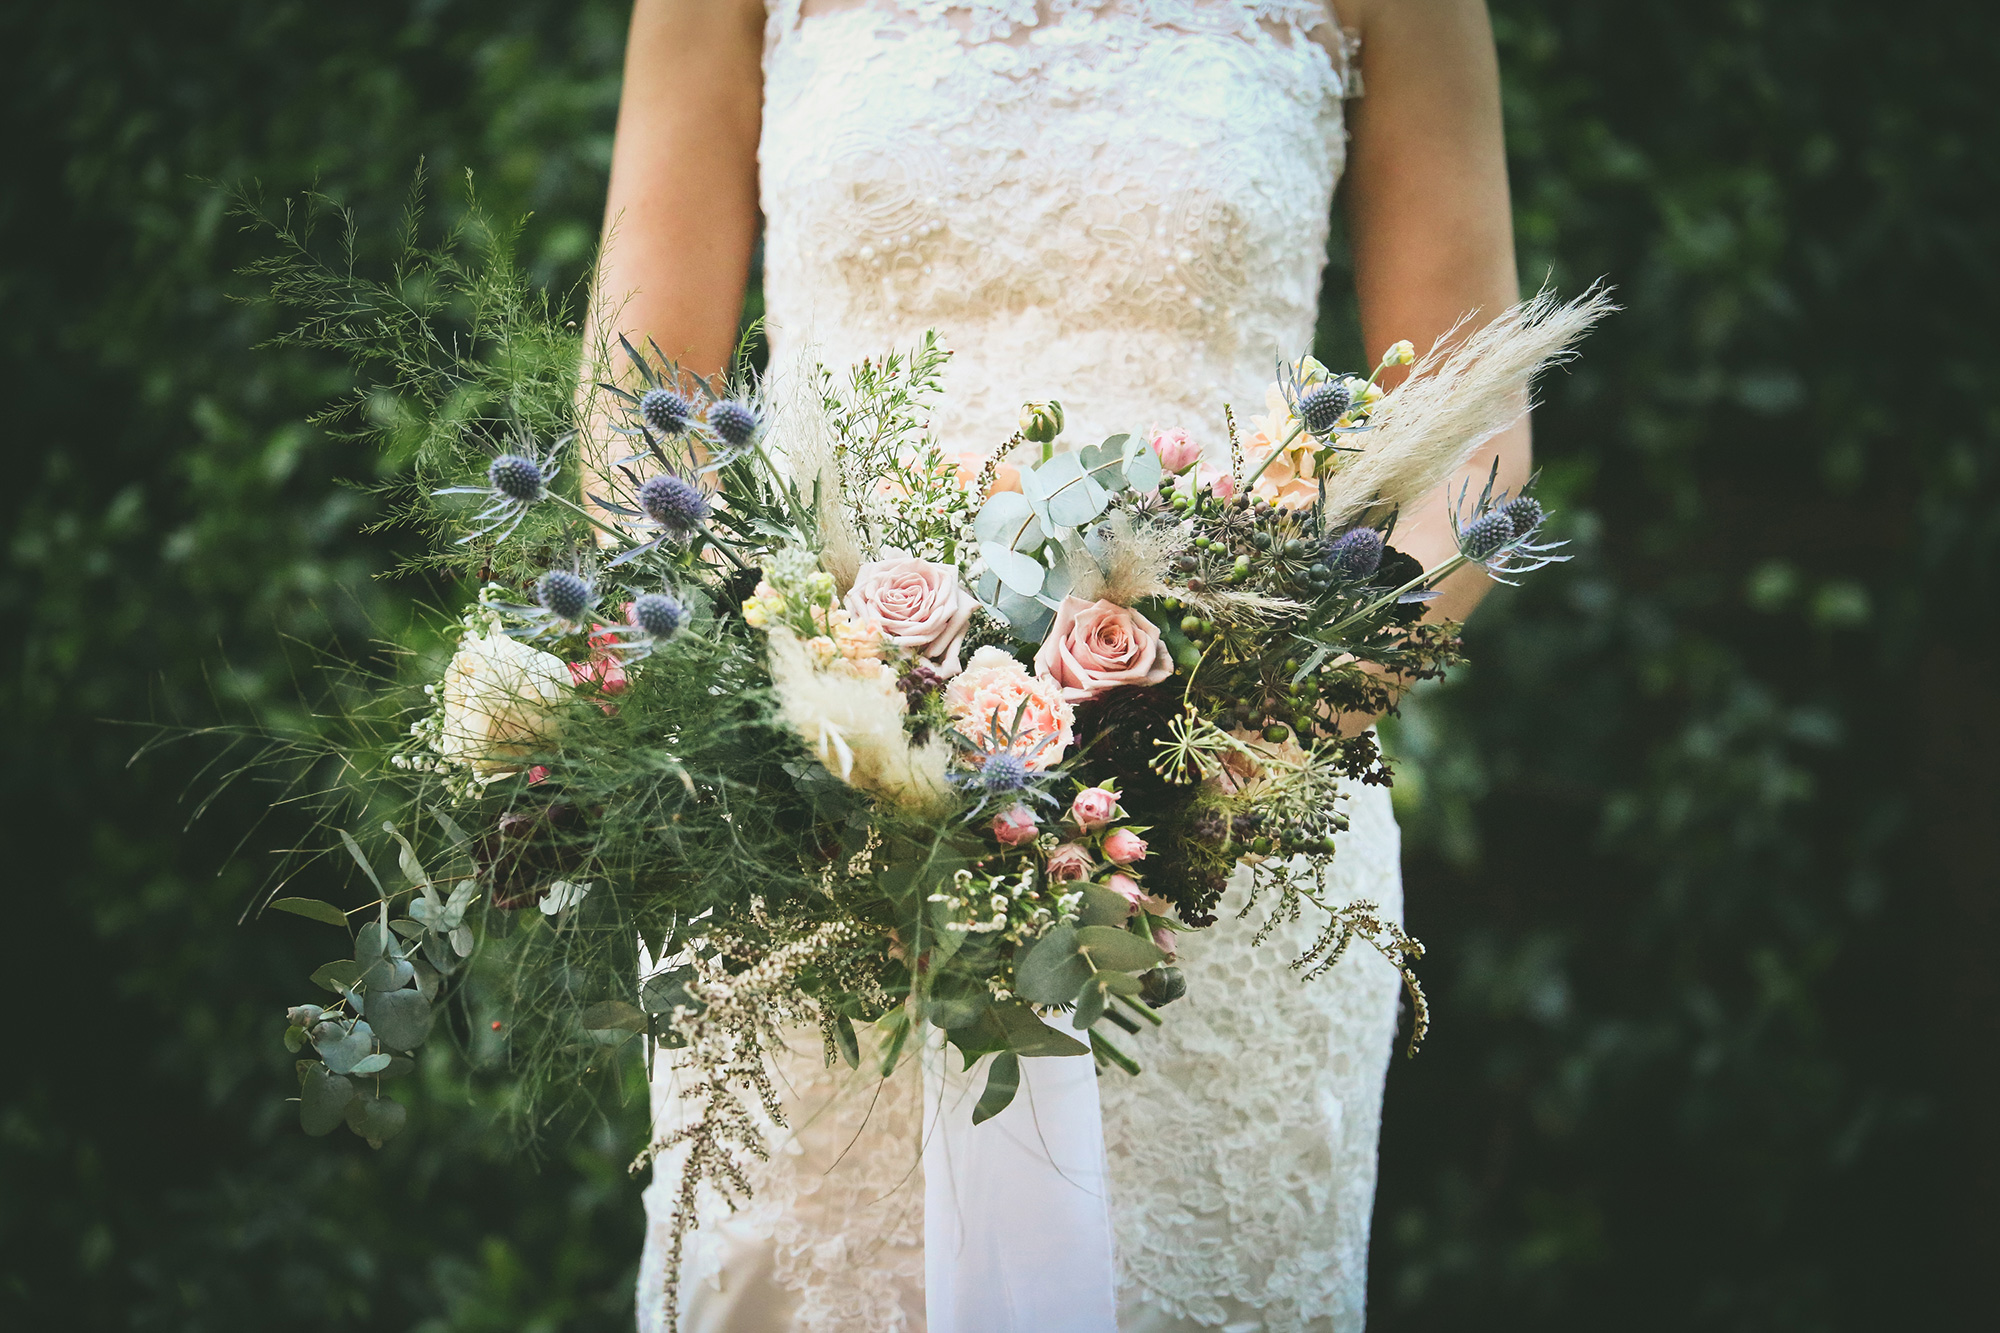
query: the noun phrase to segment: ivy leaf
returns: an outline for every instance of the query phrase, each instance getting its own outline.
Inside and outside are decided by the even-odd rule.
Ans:
[[[340,909],[323,901],[297,897],[275,899],[267,905],[271,908],[344,928],[347,924],[346,916]]]
[[[1002,1112],[1014,1099],[1020,1080],[1019,1058],[1014,1051],[1006,1051],[996,1056],[989,1068],[985,1088],[972,1113],[972,1124],[977,1125]]]

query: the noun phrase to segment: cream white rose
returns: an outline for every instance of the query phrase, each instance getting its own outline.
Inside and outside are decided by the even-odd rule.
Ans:
[[[485,781],[519,771],[522,759],[548,747],[560,733],[562,720],[556,710],[573,695],[567,663],[501,633],[486,636],[467,634],[450,663],[439,691],[441,718],[435,748],[443,759],[471,768]]]
[[[865,563],[860,568],[845,601],[846,609],[859,620],[874,622],[889,641],[937,663],[938,675],[949,678],[961,671],[959,650],[977,601],[960,585],[956,566],[903,557]]]

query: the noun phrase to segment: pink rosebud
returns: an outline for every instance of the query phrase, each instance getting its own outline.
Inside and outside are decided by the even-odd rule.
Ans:
[[[1108,886],[1129,901],[1135,908],[1147,901],[1148,897],[1138,883],[1130,877],[1121,873],[1113,873],[1108,879]]]
[[[1176,960],[1177,952],[1175,945],[1175,932],[1163,926],[1155,926],[1152,933],[1154,943],[1164,954],[1167,962],[1171,963]]]
[[[1094,867],[1094,859],[1087,847],[1075,843],[1061,845],[1049,854],[1047,866],[1047,874],[1050,881],[1060,883],[1071,882],[1087,878]]]
[[[1103,849],[1105,857],[1117,865],[1129,865],[1145,858],[1149,846],[1145,840],[1129,829],[1118,829],[1109,834],[1104,840]]]
[[[1200,460],[1202,450],[1185,429],[1169,428],[1155,432],[1150,442],[1164,469],[1170,473],[1181,473]]]
[[[1004,846],[1017,846],[1032,840],[1038,833],[1038,821],[1034,813],[1024,805],[1017,804],[993,818],[992,829],[995,838]]]
[[[1070,814],[1077,824],[1086,831],[1097,829],[1109,823],[1117,812],[1117,797],[1115,793],[1102,787],[1092,787],[1079,792],[1073,801]]]

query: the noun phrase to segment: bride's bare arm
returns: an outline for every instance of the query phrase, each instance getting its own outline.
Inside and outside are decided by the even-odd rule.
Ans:
[[[1497,63],[1485,0],[1335,0],[1342,22],[1360,31],[1366,95],[1348,105],[1352,139],[1345,195],[1364,338],[1372,359],[1400,338],[1426,348],[1469,311],[1488,321],[1518,299]],[[1395,543],[1432,567],[1456,550],[1448,510],[1440,494],[1400,520]],[[1515,490],[1530,475],[1530,430],[1525,420],[1490,444],[1465,472],[1477,493],[1496,454],[1500,460],[1500,486]],[[1483,571],[1468,568],[1447,582],[1433,613],[1463,619],[1491,585]]]
[[[605,244],[585,347],[596,349],[600,335],[626,334],[640,347],[647,336],[687,368],[704,376],[724,367],[734,347],[757,223],[757,152],[762,96],[761,62],[764,10],[761,0],[636,0],[631,21],[605,217]],[[614,366],[593,368],[599,376],[619,371]]]

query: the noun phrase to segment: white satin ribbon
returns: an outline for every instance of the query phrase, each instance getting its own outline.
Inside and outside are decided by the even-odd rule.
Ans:
[[[961,1073],[961,1057],[934,1039],[925,1051],[925,1260],[927,1333],[1117,1333],[1105,1148],[1094,1060],[1088,1056],[1022,1058],[1020,1087],[1010,1107],[975,1128],[970,1115],[983,1090],[989,1056]]]

